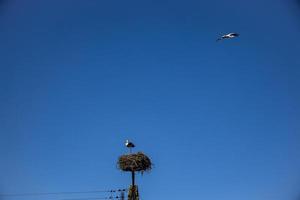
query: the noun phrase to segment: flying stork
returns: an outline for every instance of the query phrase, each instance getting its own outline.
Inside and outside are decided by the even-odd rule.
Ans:
[[[216,41],[219,41],[225,39],[231,39],[239,36],[239,34],[237,33],[231,33],[224,35],[217,39]]]
[[[127,139],[125,143],[125,145],[128,149],[129,147],[129,152],[131,153],[132,148],[136,147],[135,146],[134,144]]]

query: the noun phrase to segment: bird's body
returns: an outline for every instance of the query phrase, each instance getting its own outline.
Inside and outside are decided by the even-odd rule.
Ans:
[[[136,147],[135,146],[133,143],[128,140],[126,140],[125,145],[128,149],[129,147],[130,154],[132,149],[132,148]]]
[[[224,35],[217,39],[217,41],[219,41],[225,39],[231,39],[239,36],[239,34],[237,33],[231,33]]]
[[[128,140],[126,140],[125,145],[126,147],[131,148],[135,147],[135,145],[131,142]]]

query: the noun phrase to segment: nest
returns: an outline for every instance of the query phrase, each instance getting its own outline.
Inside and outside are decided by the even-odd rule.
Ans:
[[[118,168],[122,170],[123,171],[136,171],[141,172],[150,171],[152,167],[152,164],[150,158],[143,153],[141,152],[137,152],[139,153],[133,154],[123,155],[119,157],[118,164]]]

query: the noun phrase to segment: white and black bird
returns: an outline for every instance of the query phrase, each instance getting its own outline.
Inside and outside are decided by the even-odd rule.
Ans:
[[[239,36],[241,34],[235,33],[231,33],[224,35],[217,39],[216,41],[219,41],[225,39],[231,39]]]
[[[133,143],[128,140],[126,140],[125,145],[128,149],[129,147],[130,154],[132,149],[132,148],[136,147],[135,146]]]

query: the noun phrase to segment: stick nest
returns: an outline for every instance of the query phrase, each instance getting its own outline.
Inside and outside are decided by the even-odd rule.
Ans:
[[[152,164],[150,158],[147,156],[142,152],[139,152],[135,154],[129,154],[120,156],[118,160],[118,168],[123,171],[136,171],[141,172],[150,171],[152,168]]]

